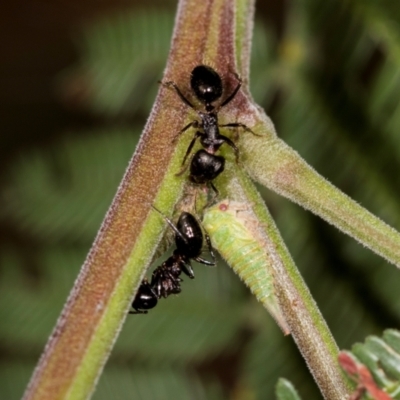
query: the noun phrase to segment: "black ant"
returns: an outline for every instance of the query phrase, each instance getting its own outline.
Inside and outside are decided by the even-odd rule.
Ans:
[[[175,233],[175,240],[176,248],[171,256],[160,266],[154,270],[150,283],[144,278],[132,303],[132,308],[135,310],[128,313],[133,314],[145,314],[149,309],[154,308],[161,297],[165,298],[172,294],[176,294],[181,292],[180,282],[183,280],[179,277],[182,271],[193,280],[194,274],[191,264],[192,259],[200,263],[211,266],[215,266],[215,257],[209,236],[203,233],[199,223],[193,215],[187,212],[182,212],[176,226],[165,216],[157,209],[153,206],[154,209],[160,213]],[[212,257],[213,261],[209,261],[200,257],[203,245],[203,237],[205,238],[209,252]]]
[[[253,133],[246,125],[239,123],[232,123],[220,125],[218,122],[218,113],[220,109],[232,101],[241,87],[242,82],[239,76],[235,74],[238,84],[231,94],[217,106],[211,104],[221,98],[223,91],[222,80],[220,76],[213,68],[203,65],[199,65],[192,70],[190,84],[192,90],[197,98],[204,106],[204,111],[198,110],[183,94],[175,82],[169,81],[162,85],[173,87],[183,102],[197,112],[201,121],[196,120],[191,122],[180,131],[177,136],[183,133],[191,127],[199,129],[195,134],[187,150],[182,163],[184,165],[197,139],[200,138],[200,142],[204,149],[198,151],[192,156],[190,164],[190,173],[189,178],[191,182],[199,184],[209,184],[217,195],[219,193],[212,182],[224,170],[225,162],[224,157],[215,155],[223,143],[227,143],[233,150],[237,162],[239,157],[239,150],[232,140],[225,136],[220,134],[219,127],[236,128],[241,128]],[[186,166],[178,175],[182,174],[186,170]]]

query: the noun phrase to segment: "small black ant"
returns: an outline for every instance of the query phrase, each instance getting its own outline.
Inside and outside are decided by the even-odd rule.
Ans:
[[[224,157],[215,155],[223,143],[227,143],[234,151],[236,160],[238,163],[239,154],[239,150],[232,140],[225,136],[220,134],[219,127],[236,128],[241,128],[253,133],[246,125],[239,123],[232,123],[220,125],[218,122],[218,113],[220,109],[232,101],[241,87],[242,82],[239,76],[235,74],[238,84],[231,94],[217,106],[211,104],[221,98],[223,91],[222,80],[220,76],[213,68],[203,65],[199,65],[192,70],[190,84],[192,90],[197,98],[204,106],[204,111],[197,109],[183,94],[175,82],[169,81],[162,85],[173,87],[183,102],[191,108],[196,111],[200,118],[200,121],[196,120],[191,122],[180,131],[177,136],[183,133],[191,127],[199,130],[195,134],[187,150],[182,163],[184,165],[197,139],[200,138],[200,142],[204,149],[198,151],[192,156],[190,164],[190,173],[189,178],[191,182],[199,184],[209,184],[217,195],[218,191],[215,187],[212,182],[224,170],[225,162]],[[186,166],[178,175],[182,174],[186,170]]]
[[[149,309],[154,308],[161,297],[165,298],[172,294],[176,294],[181,292],[180,282],[183,280],[180,277],[182,271],[193,280],[194,274],[191,264],[192,259],[200,263],[211,266],[215,266],[215,257],[209,236],[203,233],[199,223],[193,215],[187,212],[182,212],[176,226],[172,222],[157,209],[153,206],[156,211],[160,213],[175,233],[175,240],[176,248],[171,256],[160,266],[155,269],[150,283],[144,278],[132,303],[132,308],[135,310],[128,313],[133,314],[145,314]],[[205,238],[209,252],[212,257],[212,261],[206,260],[200,257],[203,246],[203,238]]]

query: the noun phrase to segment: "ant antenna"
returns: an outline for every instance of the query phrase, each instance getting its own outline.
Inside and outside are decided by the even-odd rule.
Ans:
[[[151,205],[152,208],[159,213],[177,235],[185,242],[187,241],[180,231],[177,228],[168,217],[167,217],[158,209],[153,205]]]

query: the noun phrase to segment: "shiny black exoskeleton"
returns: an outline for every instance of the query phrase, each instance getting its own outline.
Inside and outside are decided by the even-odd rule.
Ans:
[[[210,186],[213,190],[217,197],[219,193],[212,181],[215,179],[224,171],[225,161],[224,157],[208,153],[208,157],[204,157],[204,149],[201,154],[200,150],[195,153],[190,164],[190,171],[189,180],[196,184],[205,184]]]
[[[180,277],[182,271],[180,259],[175,256],[170,256],[162,265],[155,269],[152,275],[152,281],[153,290],[157,298],[167,297],[171,294],[179,294],[181,290],[180,282],[183,280]]]
[[[132,305],[133,311],[129,312],[132,314],[147,313],[147,310],[154,308],[161,297],[165,298],[172,294],[176,294],[181,292],[180,282],[183,282],[179,275],[183,272],[193,280],[194,274],[191,264],[192,259],[200,263],[211,266],[215,264],[215,258],[209,236],[203,233],[199,223],[193,215],[187,212],[183,212],[180,216],[176,227],[167,217],[163,216],[175,233],[175,242],[176,248],[171,256],[160,266],[154,270],[150,284],[145,278],[140,286]],[[203,237],[205,238],[208,249],[212,257],[213,261],[209,261],[200,257],[203,246]]]
[[[200,184],[209,184],[217,194],[217,190],[214,186],[212,182],[224,169],[225,163],[225,159],[224,157],[208,153],[205,149],[201,149],[194,155],[190,164],[190,174],[189,178],[193,183]]]
[[[144,279],[141,284],[135,297],[132,303],[132,308],[136,311],[131,313],[147,313],[147,311],[141,311],[146,310],[154,308],[157,304],[158,298],[152,288],[150,283],[145,279]]]
[[[230,102],[237,94],[241,86],[241,79],[236,75],[238,84],[231,94],[217,106],[211,104],[221,98],[223,91],[223,87],[222,80],[218,73],[211,67],[203,65],[199,65],[192,70],[190,83],[191,88],[197,98],[204,106],[204,110],[198,110],[183,94],[177,85],[171,81],[165,83],[164,85],[173,87],[183,102],[196,111],[200,117],[200,121],[194,121],[190,123],[181,130],[179,134],[183,133],[191,127],[199,129],[195,134],[188,148],[182,163],[184,165],[197,139],[199,138],[204,150],[200,150],[195,153],[191,159],[190,166],[190,173],[189,178],[192,182],[200,184],[209,184],[217,194],[218,192],[212,182],[224,170],[225,160],[222,156],[216,156],[215,154],[223,143],[227,143],[235,153],[236,159],[238,161],[239,151],[235,144],[227,137],[220,134],[219,127],[236,128],[242,128],[248,131],[253,132],[243,124],[239,123],[233,123],[221,125],[218,122],[218,114],[219,110]]]

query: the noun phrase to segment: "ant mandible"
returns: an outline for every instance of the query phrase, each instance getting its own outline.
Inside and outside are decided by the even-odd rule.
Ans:
[[[219,125],[218,120],[218,113],[220,109],[232,101],[241,87],[242,82],[239,76],[235,74],[238,84],[230,95],[217,106],[212,104],[222,97],[223,89],[222,80],[220,76],[213,68],[203,65],[199,65],[192,70],[190,84],[192,90],[197,98],[204,106],[204,111],[198,109],[185,97],[175,82],[169,81],[161,84],[168,87],[173,87],[183,102],[195,111],[200,116],[200,121],[196,120],[191,122],[180,131],[177,136],[183,133],[192,127],[198,129],[189,145],[181,165],[184,165],[198,137],[203,148],[195,153],[192,157],[190,164],[190,170],[189,179],[193,182],[199,184],[209,184],[216,193],[219,193],[212,182],[224,170],[225,162],[224,157],[215,155],[222,144],[227,143],[233,150],[237,162],[239,157],[239,150],[232,140],[220,133],[219,127],[236,128],[241,128],[254,134],[247,126],[241,123],[232,123]],[[186,171],[186,167],[178,175]]]
[[[154,308],[161,297],[165,298],[172,294],[176,294],[181,292],[180,282],[183,280],[179,277],[182,271],[193,280],[194,274],[191,264],[191,259],[200,263],[211,266],[215,265],[215,257],[209,236],[203,233],[200,225],[196,218],[191,214],[187,212],[182,212],[176,226],[169,219],[153,206],[156,211],[160,213],[165,220],[175,233],[175,242],[176,248],[171,256],[160,266],[155,269],[150,283],[144,278],[132,303],[132,308],[135,310],[128,313],[133,314],[145,314],[150,309]],[[203,246],[203,237],[205,239],[212,261],[206,260],[200,257]]]

